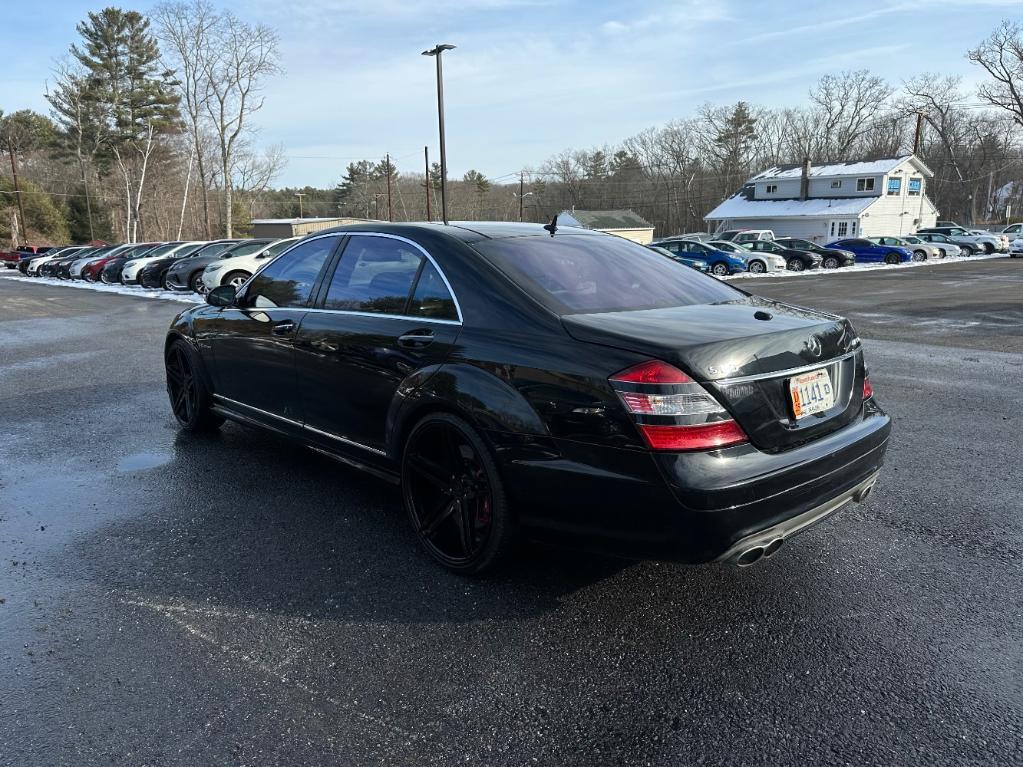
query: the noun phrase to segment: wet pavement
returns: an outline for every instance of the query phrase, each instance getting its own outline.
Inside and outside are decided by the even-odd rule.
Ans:
[[[775,558],[745,570],[617,560],[531,547],[506,572],[488,580],[467,580],[444,573],[418,552],[393,488],[274,437],[229,424],[215,437],[193,438],[176,432],[163,389],[161,338],[180,305],[1,279],[0,297],[0,765],[526,765],[808,765],[1023,765],[1023,483],[1023,262],[1017,259],[840,275],[742,281],[742,289],[849,315],[861,332],[877,396],[896,421],[888,463],[874,496],[792,541]]]

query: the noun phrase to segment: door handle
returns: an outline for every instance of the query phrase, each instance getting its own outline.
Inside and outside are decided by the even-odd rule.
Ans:
[[[296,326],[294,321],[290,320],[284,320],[274,324],[272,330],[272,335],[286,335],[292,332]]]
[[[398,338],[398,344],[403,347],[408,348],[420,348],[430,345],[434,340],[434,335],[432,330],[426,329],[418,329],[405,334]]]

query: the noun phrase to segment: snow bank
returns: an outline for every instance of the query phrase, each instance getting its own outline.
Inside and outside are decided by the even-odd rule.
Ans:
[[[79,281],[61,280],[56,278],[38,277],[29,277],[21,274],[15,270],[5,270],[0,273],[0,278],[24,280],[36,284],[43,284],[75,289],[81,289],[153,299],[167,300],[192,304],[205,302],[203,298],[195,293],[177,293],[160,289],[147,289],[136,287]]]
[[[909,262],[897,265],[890,265],[882,263],[857,264],[853,266],[830,270],[820,269],[800,272],[788,271],[757,274],[749,273],[742,273],[721,278],[725,280],[739,280],[771,278],[790,278],[827,275],[834,276],[882,270],[902,270],[928,266],[934,267],[954,263],[971,262],[1007,258],[1006,254],[994,254],[968,257],[967,256],[949,257],[942,259]]]

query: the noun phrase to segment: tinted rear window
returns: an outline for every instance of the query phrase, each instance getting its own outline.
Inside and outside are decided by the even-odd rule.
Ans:
[[[473,247],[539,302],[558,314],[604,312],[716,303],[740,299],[745,295],[712,277],[705,276],[689,267],[622,238],[611,236],[560,235],[552,238],[540,236],[491,240],[474,243]]]

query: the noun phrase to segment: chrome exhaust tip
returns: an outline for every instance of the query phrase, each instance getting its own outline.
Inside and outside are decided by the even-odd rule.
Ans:
[[[871,492],[875,483],[871,483],[858,490],[853,494],[852,498],[855,502],[860,503],[867,499]]]
[[[757,545],[745,550],[738,555],[735,560],[736,565],[740,567],[747,567],[752,565],[762,559],[765,553],[764,547]]]
[[[764,557],[766,558],[771,556],[777,552],[782,546],[784,542],[784,538],[778,537],[769,542],[764,548]]]

